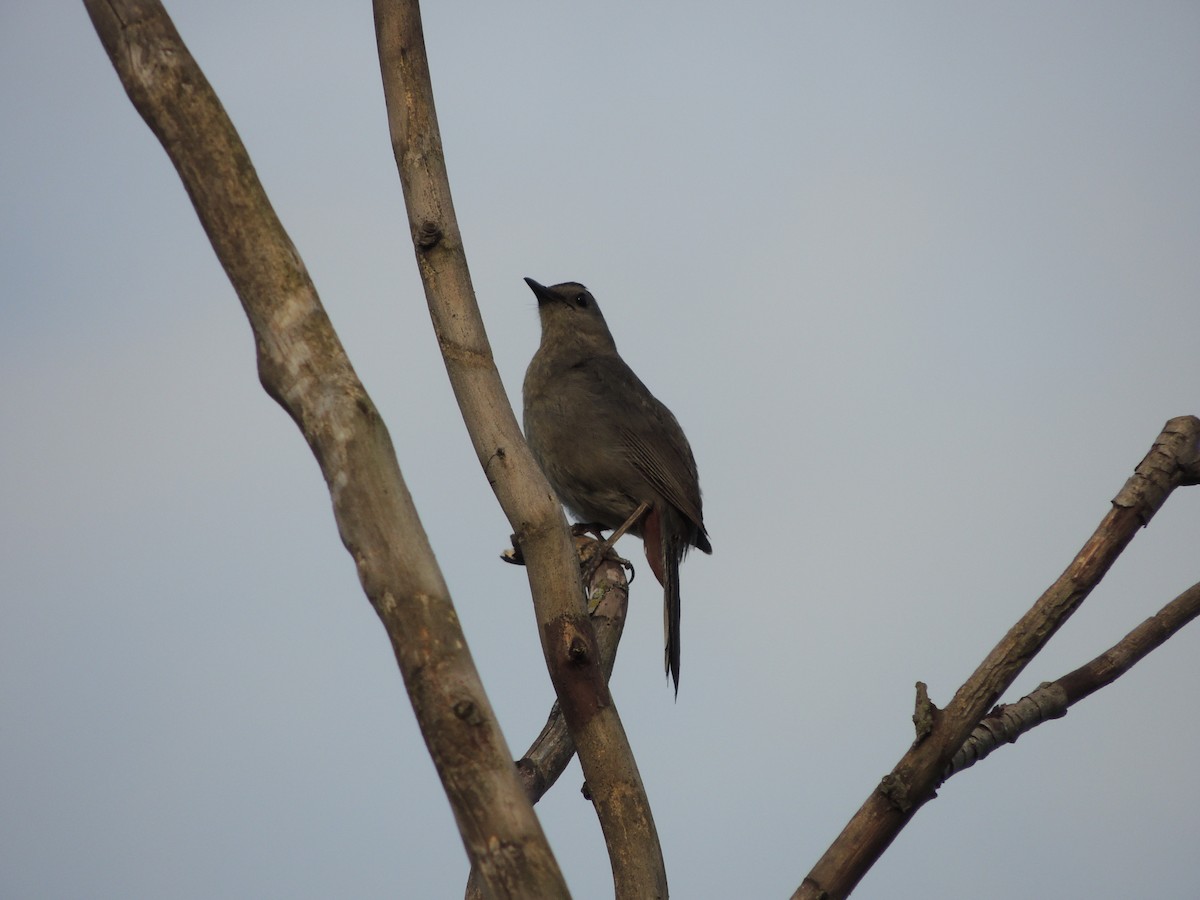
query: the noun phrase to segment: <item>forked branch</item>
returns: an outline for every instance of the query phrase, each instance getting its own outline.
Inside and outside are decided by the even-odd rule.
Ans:
[[[591,615],[595,630],[605,679],[611,676],[628,609],[629,587],[623,567],[609,555],[593,572],[588,585],[591,602]],[[544,727],[517,764],[519,774],[531,801],[536,804],[559,779],[576,752],[560,704],[555,701]],[[598,551],[599,542],[589,537],[575,537],[581,560],[587,561]],[[482,900],[483,894],[477,873],[473,868],[466,890],[466,900]]]
[[[1200,483],[1200,418],[1185,416],[1170,420],[1112,503],[1112,508],[1063,574],[1005,636],[958,691],[943,711],[926,704],[918,739],[865,802],[795,892],[792,900],[838,900],[847,896],[920,807],[934,796],[953,758],[979,722],[1028,663],[1091,592],[1140,528],[1147,524],[1176,486]]]
[[[526,446],[496,368],[476,300],[453,207],[437,121],[418,1],[414,0],[374,0],[378,49],[393,148],[404,191],[411,236],[434,328],[453,389],[481,466],[521,544],[547,667],[589,785],[610,856],[617,897],[638,900],[667,896],[666,875],[655,825],[633,754],[602,672],[594,633],[583,603],[582,585],[561,507]]]
[[[1147,619],[1115,645],[1089,662],[1054,681],[1044,683],[1031,693],[1015,702],[997,707],[974,729],[966,742],[955,755],[943,776],[943,780],[975,764],[1005,743],[1013,743],[1023,734],[1045,721],[1063,716],[1071,706],[1114,681],[1200,614],[1200,583],[1176,597],[1155,615]]]

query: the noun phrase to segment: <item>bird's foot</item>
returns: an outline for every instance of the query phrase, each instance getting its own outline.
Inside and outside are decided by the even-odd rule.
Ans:
[[[615,562],[623,567],[629,574],[627,581],[631,584],[634,577],[634,567],[630,561],[616,554],[608,542],[598,542],[581,549],[581,569],[583,582],[586,588],[590,584],[601,564],[607,561]]]
[[[589,616],[594,616],[611,588],[620,584],[612,576],[600,578],[592,584],[597,571],[603,562],[615,562],[627,570],[629,574],[625,581],[626,590],[634,576],[634,568],[631,562],[618,556],[610,550],[604,557],[594,553],[588,560],[581,560],[582,578],[588,593],[586,608]]]

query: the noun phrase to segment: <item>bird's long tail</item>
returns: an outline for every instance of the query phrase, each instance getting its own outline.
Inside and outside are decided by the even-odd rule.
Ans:
[[[682,555],[677,540],[665,534],[663,543],[664,585],[665,668],[672,676],[676,697],[678,693],[681,654],[680,649],[680,622],[681,610],[679,576],[680,563]]]
[[[665,670],[672,678],[676,696],[678,692],[680,666],[680,619],[681,609],[679,579],[680,564],[687,547],[669,520],[664,523],[662,510],[653,506],[643,521],[643,543],[647,558],[653,572],[664,589]]]

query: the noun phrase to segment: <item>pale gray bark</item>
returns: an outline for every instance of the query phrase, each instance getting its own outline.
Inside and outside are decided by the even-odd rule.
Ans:
[[[480,463],[518,539],[524,557],[546,663],[588,784],[608,848],[618,899],[645,900],[668,895],[665,868],[650,807],[631,748],[601,670],[601,658],[586,610],[577,563],[561,506],[529,452],[496,368],[476,300],[454,211],[437,121],[417,0],[376,0],[374,6],[377,38],[392,144],[406,200],[410,232],[434,328],[455,395]]]
[[[396,461],[389,434],[345,354],[299,256],[270,205],[232,123],[160,4],[149,0],[86,0],[86,7],[129,96],[174,163],[214,249],[242,303],[255,335],[261,385],[293,417],[315,455],[328,485],[341,538],[355,561],[363,588],[389,634],[418,721],[452,807],[470,860],[481,872],[490,896],[537,899],[568,896],[564,881],[520,781],[466,645],[449,594]]]

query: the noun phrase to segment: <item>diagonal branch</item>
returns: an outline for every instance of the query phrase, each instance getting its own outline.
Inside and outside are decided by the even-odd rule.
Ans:
[[[1118,643],[1086,664],[1052,682],[1043,683],[1033,692],[1014,703],[999,706],[977,725],[964,745],[955,755],[943,775],[943,780],[975,764],[1003,744],[1015,742],[1020,736],[1045,721],[1063,716],[1071,706],[1114,681],[1200,614],[1200,583],[1185,591],[1129,633]]]
[[[471,861],[482,871],[492,897],[567,897],[565,883],[523,789],[470,655],[447,589],[399,469],[388,432],[346,356],[296,250],[273,211],[233,125],[160,4],[154,0],[84,0],[93,24],[132,102],[171,157],[217,255],[241,301],[254,333],[261,384],[296,422],[315,455],[327,482],[341,538],[355,561],[363,588],[388,633],[425,741],[440,776]]]
[[[1197,461],[1200,456],[1200,418],[1186,416],[1171,419],[1112,503],[1113,507],[1061,576],[999,642],[941,712],[928,706],[925,727],[915,743],[870,795],[793,895],[793,900],[838,900],[847,896],[920,807],[934,797],[946,767],[984,715],[1042,647],[1091,592],[1140,528],[1147,524],[1177,485],[1197,483]]]
[[[610,855],[617,897],[638,900],[667,896],[665,868],[651,811],[629,742],[602,674],[595,636],[583,604],[583,592],[562,509],[526,446],[498,374],[477,305],[453,207],[437,121],[417,0],[374,0],[376,31],[391,138],[404,193],[413,243],[430,313],[452,386],[480,463],[522,547],[547,667],[589,785]]]

